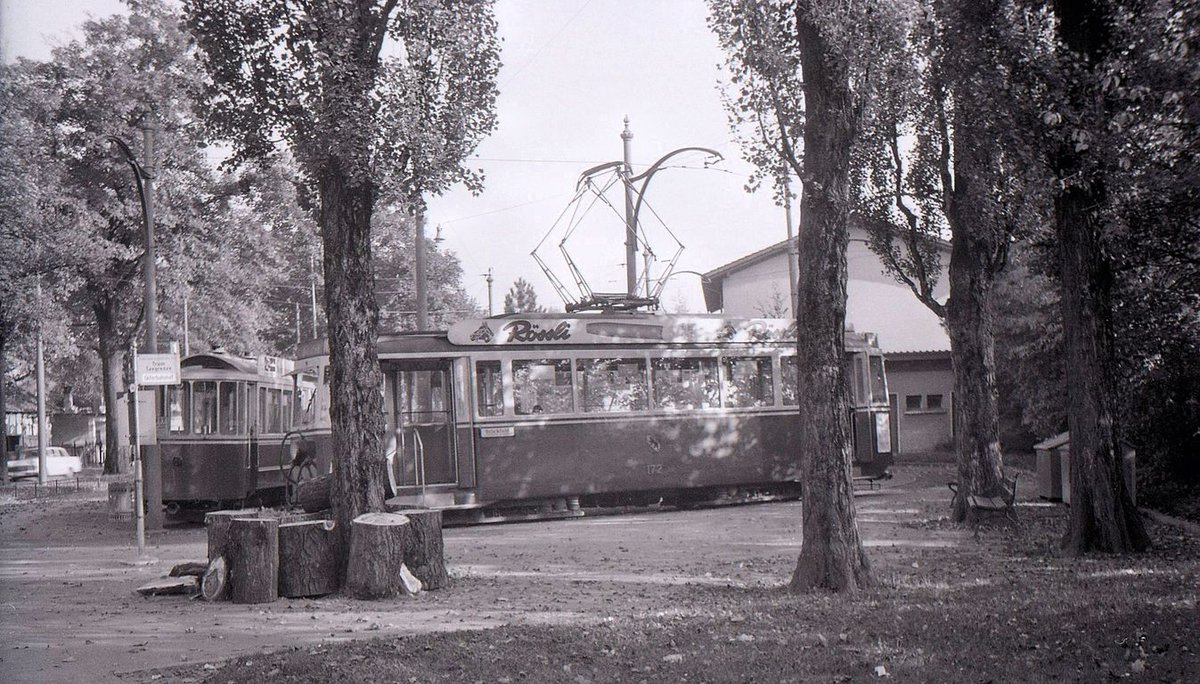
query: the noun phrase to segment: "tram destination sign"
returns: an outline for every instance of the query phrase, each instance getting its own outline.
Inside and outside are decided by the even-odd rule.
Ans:
[[[165,354],[137,354],[136,359],[136,384],[143,386],[176,385],[181,383],[179,357],[175,354],[167,353]]]
[[[796,339],[795,321],[780,319],[738,319],[721,317],[646,315],[642,316],[513,317],[466,320],[452,325],[448,331],[448,339],[452,344],[467,346],[502,346],[580,344],[693,343],[764,343]]]

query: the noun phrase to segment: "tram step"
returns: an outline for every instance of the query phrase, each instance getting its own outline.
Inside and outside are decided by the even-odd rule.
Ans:
[[[384,505],[388,510],[417,507],[444,510],[472,509],[482,506],[476,501],[475,492],[471,491],[451,490],[435,490],[427,489],[423,491],[419,488],[399,488],[397,495],[387,500]]]

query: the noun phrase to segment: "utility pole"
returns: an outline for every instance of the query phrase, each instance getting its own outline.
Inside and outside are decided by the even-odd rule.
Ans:
[[[786,226],[790,300],[791,316],[795,317],[797,311],[798,299],[798,241],[793,240],[793,224],[792,204],[790,194],[790,174],[784,178],[784,190]]]
[[[310,253],[310,287],[311,301],[312,323],[312,331],[313,339],[318,338],[318,313],[315,262],[315,257]]]
[[[420,332],[428,329],[427,279],[425,257],[425,214],[424,209],[417,211],[416,218],[414,257],[414,275],[416,283],[415,291],[416,303],[416,329]]]
[[[156,158],[155,143],[156,123],[151,113],[142,123],[143,143],[143,184],[145,236],[145,290],[146,347],[149,354],[158,354],[156,267],[155,232],[154,179],[156,172]],[[163,527],[161,458],[159,448],[155,440],[149,440],[139,457],[143,459],[143,473],[145,477],[145,493],[147,510],[146,523],[149,529],[156,530]],[[149,423],[152,429],[158,424],[152,402]],[[135,393],[134,401],[138,400],[139,393]]]
[[[46,484],[47,478],[48,422],[46,412],[46,387],[44,361],[44,344],[41,321],[43,317],[41,313],[42,294],[41,277],[39,276],[36,285],[36,299],[39,312],[36,339],[36,387],[38,470],[38,484]]]
[[[632,176],[631,143],[633,135],[629,127],[629,119],[627,115],[624,119],[624,129],[620,135],[623,142],[623,156],[622,177],[625,193],[626,249],[627,294],[632,298],[638,296],[637,273],[637,228],[634,207],[634,189],[632,183]]]
[[[488,270],[484,275],[487,284],[488,300],[488,313],[489,317],[494,315],[493,296],[493,270],[490,266]]]

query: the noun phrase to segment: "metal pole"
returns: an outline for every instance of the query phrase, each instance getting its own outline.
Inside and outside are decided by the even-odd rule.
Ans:
[[[790,174],[784,180],[785,213],[787,226],[787,245],[791,315],[795,316],[798,309],[798,242],[793,240],[793,224],[792,204],[790,194]]]
[[[301,342],[301,328],[300,309],[300,305],[297,301],[295,304],[295,324],[296,346],[298,348]]]
[[[488,313],[489,317],[494,315],[493,294],[493,271],[490,266],[488,271],[485,275],[486,279],[488,295]]]
[[[185,296],[183,304],[183,353],[185,357],[190,356],[189,331],[189,298]]]
[[[310,285],[311,301],[312,323],[312,331],[313,339],[318,338],[318,313],[315,262],[315,257],[310,254]]]
[[[637,275],[637,227],[634,212],[634,189],[632,183],[631,143],[633,135],[629,127],[629,119],[627,115],[624,119],[625,127],[620,136],[623,141],[623,176],[625,196],[627,293],[631,297],[638,296]]]
[[[427,279],[425,257],[425,211],[417,211],[416,220],[414,258],[415,295],[416,301],[415,305],[416,311],[416,329],[420,331],[428,330],[428,325]]]
[[[140,445],[140,408],[138,400],[138,385],[136,381],[137,355],[136,339],[133,343],[133,365],[135,369],[135,381],[128,386],[128,394],[133,402],[133,414],[134,424],[131,433],[134,456],[134,513],[136,524],[137,547],[139,559],[144,553],[146,524],[144,502],[144,473]]]
[[[39,319],[36,337],[36,383],[38,470],[38,484],[45,484],[47,480],[48,423],[46,412],[46,388],[44,356],[44,344],[40,314],[42,290],[39,276],[36,286],[36,296],[39,313]]]
[[[158,354],[155,226],[155,208],[154,181],[156,173],[156,160],[155,141],[156,123],[150,115],[142,123],[143,143],[145,249],[145,288],[146,348],[150,354]],[[146,446],[144,455],[139,451],[138,463],[143,475],[147,509],[146,523],[150,529],[161,529],[163,525],[161,466],[157,444],[152,440]],[[157,422],[152,402],[148,425],[154,426]],[[159,390],[153,390],[156,397]]]

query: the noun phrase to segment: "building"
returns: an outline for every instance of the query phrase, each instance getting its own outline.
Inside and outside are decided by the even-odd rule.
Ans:
[[[897,423],[898,454],[918,454],[951,450],[953,436],[952,396],[953,380],[949,338],[938,317],[916,299],[912,292],[885,273],[880,259],[868,248],[865,230],[852,227],[847,252],[847,326],[861,332],[875,332],[886,355],[890,397]],[[788,244],[785,240],[707,272],[702,279],[707,310],[735,316],[792,316],[788,279]],[[942,243],[942,273],[934,293],[941,302],[948,298],[949,243]]]

